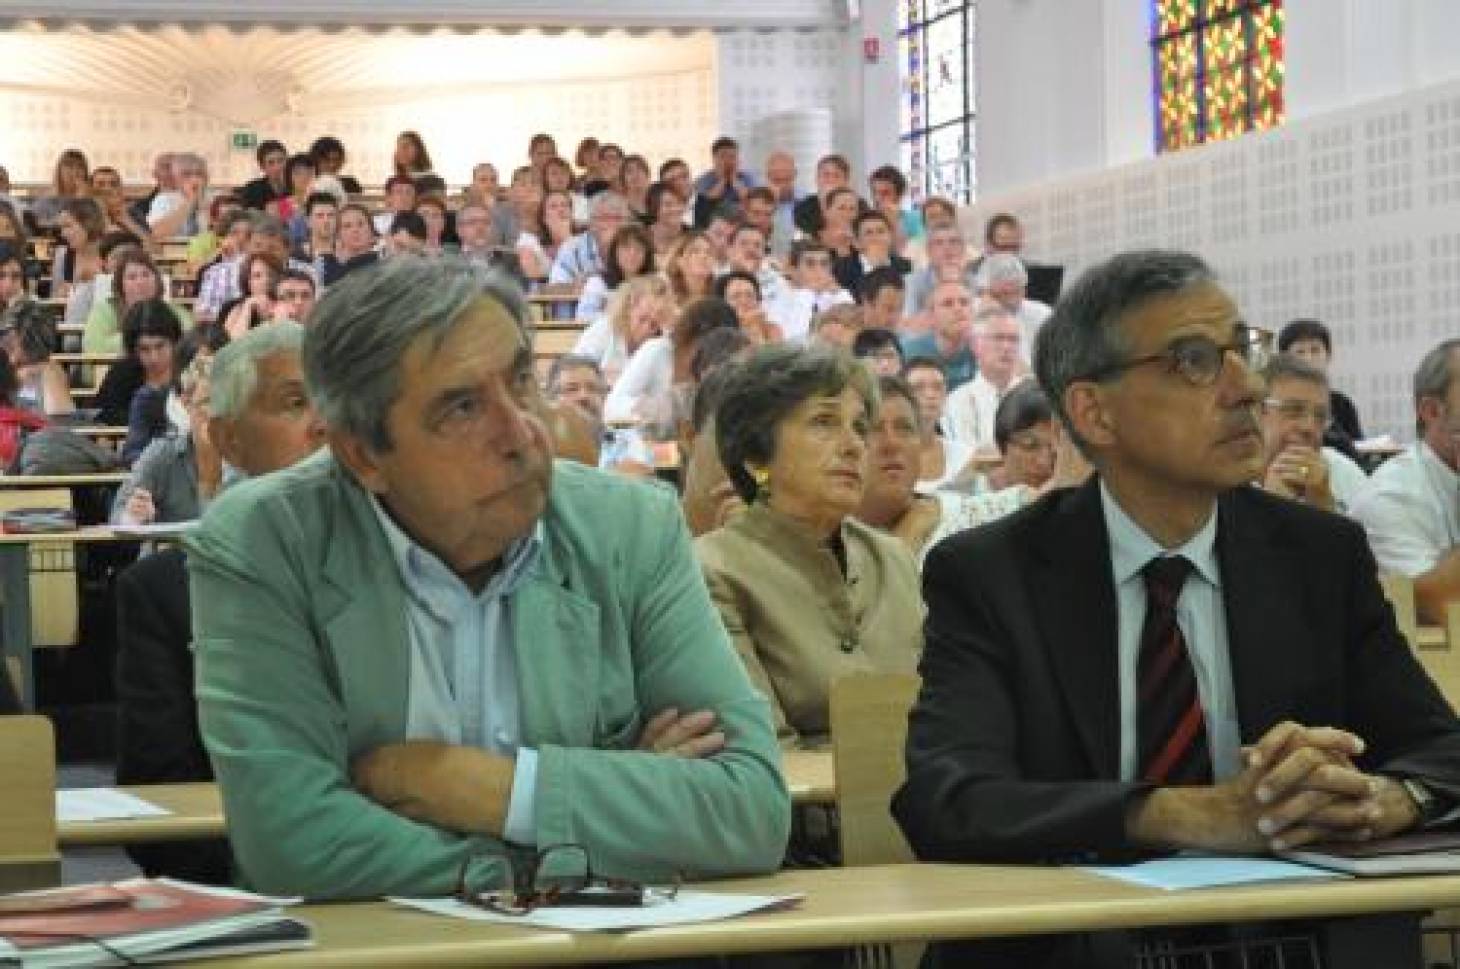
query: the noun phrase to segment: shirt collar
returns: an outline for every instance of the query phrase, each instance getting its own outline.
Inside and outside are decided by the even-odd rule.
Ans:
[[[1139,574],[1151,559],[1164,555],[1181,555],[1191,563],[1195,571],[1213,586],[1220,588],[1221,584],[1216,555],[1215,542],[1218,518],[1215,502],[1206,523],[1184,545],[1166,550],[1124,511],[1102,478],[1099,484],[1105,521],[1110,545],[1115,583],[1119,586]]]
[[[504,553],[501,567],[480,593],[474,595],[455,573],[433,553],[421,546],[401,528],[384,508],[378,497],[372,494],[369,500],[385,535],[398,571],[409,596],[420,605],[430,611],[441,621],[450,621],[467,603],[511,595],[528,574],[535,569],[541,557],[545,534],[543,522],[539,520],[530,534],[511,543]]]
[[[1452,493],[1460,489],[1460,474],[1448,466],[1439,456],[1427,442],[1422,440],[1416,443],[1419,450],[1421,463],[1433,480],[1440,483]]]

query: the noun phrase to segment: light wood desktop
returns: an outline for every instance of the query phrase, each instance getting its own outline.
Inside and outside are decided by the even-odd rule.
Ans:
[[[698,925],[623,933],[562,933],[451,920],[402,910],[381,902],[303,906],[290,911],[312,924],[319,944],[311,951],[212,961],[209,966],[266,969],[320,967],[527,966],[766,952],[908,942],[1035,935],[1162,926],[1355,916],[1425,911],[1460,904],[1460,876],[1326,881],[1171,893],[1120,883],[1073,869],[1026,867],[895,865],[854,868],[787,871],[768,877],[706,884],[707,890],[761,894],[806,893],[798,909]]]
[[[17,489],[78,487],[100,485],[119,485],[126,481],[129,472],[117,471],[67,475],[0,475],[0,489],[11,488]]]
[[[226,836],[226,826],[220,792],[216,783],[137,785],[119,789],[173,812],[166,816],[101,821],[61,822],[56,829],[62,847],[106,845],[115,846],[142,843],[196,840]],[[832,804],[835,799],[835,786],[831,753],[827,752],[794,752],[785,755],[784,770],[788,787],[796,804]]]

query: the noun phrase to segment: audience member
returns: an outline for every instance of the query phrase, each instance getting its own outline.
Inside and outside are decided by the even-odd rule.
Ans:
[[[185,558],[179,549],[171,549],[147,556],[119,575],[117,585],[118,784],[210,782],[215,778],[200,736],[194,694],[193,641]],[[197,408],[201,418],[206,413],[206,435],[215,445],[223,466],[239,476],[258,477],[290,466],[315,451],[323,442],[322,428],[305,393],[300,360],[303,329],[287,324],[253,331],[228,346],[212,364],[206,407]],[[184,878],[209,884],[228,884],[231,864],[226,840],[132,847],[129,852],[147,876]]]
[[[790,287],[786,279],[767,259],[767,237],[760,227],[749,222],[743,222],[732,230],[728,252],[728,269],[744,271],[754,278],[761,295],[761,302],[768,316],[780,326],[787,309],[787,304],[790,298]]]
[[[575,352],[556,357],[550,366],[545,386],[548,403],[572,407],[596,426],[601,426],[607,390],[604,373],[595,359]],[[596,460],[582,462],[596,466]]]
[[[27,307],[34,305],[35,301],[28,292],[24,263],[26,250],[23,243],[17,245],[9,241],[0,240],[0,322]]]
[[[550,273],[557,257],[574,238],[573,196],[569,190],[554,189],[540,193],[538,210],[532,222],[537,230],[531,232],[525,231],[517,238],[516,246],[518,257],[528,278],[534,280],[550,280]]]
[[[46,417],[33,409],[22,406],[18,400],[20,384],[16,369],[12,364],[8,354],[0,354],[0,473],[9,474],[17,462],[28,434],[48,426]],[[9,680],[4,670],[4,664],[0,664],[0,675]]]
[[[838,284],[831,271],[832,257],[830,250],[814,239],[803,239],[796,242],[791,248],[789,258],[791,272],[792,288],[782,313],[782,325],[788,340],[803,343],[809,335],[813,319],[831,307],[853,303],[853,297]]]
[[[961,280],[972,291],[976,291],[976,281],[968,263],[966,245],[962,232],[954,222],[929,227],[926,234],[926,242],[928,265],[907,276],[905,312],[908,317],[920,316],[928,310],[927,302],[936,283],[943,280]]]
[[[710,217],[708,225],[704,228],[704,235],[712,245],[715,270],[717,274],[728,270],[729,264],[731,240],[736,230],[743,222],[742,214],[737,207],[728,204],[716,208]]]
[[[797,167],[794,157],[788,152],[777,150],[767,156],[765,166],[765,183],[775,207],[773,217],[773,229],[769,234],[772,252],[777,258],[784,259],[789,252],[797,233],[795,210],[802,197],[797,187]]]
[[[207,229],[205,200],[208,183],[208,171],[206,161],[199,155],[192,153],[179,153],[172,156],[175,188],[158,194],[151,203],[145,220],[153,235],[159,239],[178,237],[192,237]]]
[[[890,330],[881,328],[867,328],[858,333],[853,341],[851,349],[854,357],[863,361],[873,375],[879,378],[900,376],[903,370],[904,361],[900,344],[896,333]]]
[[[621,169],[622,191],[631,217],[646,228],[651,222],[648,216],[647,193],[652,181],[652,177],[648,162],[642,155],[634,154],[623,158]]]
[[[305,217],[307,225],[307,233],[303,241],[297,245],[291,255],[294,260],[305,262],[311,266],[317,279],[324,279],[324,258],[333,254],[335,249],[340,207],[334,196],[326,193],[314,192],[307,199],[305,205]]]
[[[1413,578],[1417,608],[1423,621],[1439,624],[1447,622],[1447,606],[1460,598],[1460,339],[1446,339],[1427,353],[1414,373],[1413,386],[1418,440],[1399,455],[1384,463],[1371,477],[1369,494],[1356,508],[1356,517],[1363,523],[1380,569]]]
[[[735,311],[741,330],[754,346],[784,341],[784,334],[780,327],[768,318],[759,283],[753,274],[736,268],[716,278],[714,294],[728,303]]]
[[[274,320],[289,320],[303,324],[307,324],[317,298],[317,288],[314,275],[291,267],[281,275],[277,285],[274,306]]]
[[[830,194],[837,189],[849,189],[851,170],[850,163],[842,155],[833,154],[822,157],[818,162],[815,171],[816,192],[806,196],[795,205],[793,212],[795,227],[807,237],[817,238],[823,229],[825,212],[830,206]]]
[[[428,250],[428,230],[426,222],[417,211],[397,213],[391,221],[386,238],[385,255],[394,256],[407,254],[420,256],[431,255]]]
[[[857,290],[860,304],[864,307],[868,327],[888,330],[900,334],[915,332],[906,326],[903,315],[904,303],[904,276],[891,266],[881,266],[860,277]]]
[[[660,439],[673,439],[680,421],[687,413],[694,380],[691,366],[700,342],[717,328],[739,329],[736,313],[724,300],[712,296],[694,300],[685,307],[667,334],[646,340],[633,355],[624,371],[614,384],[605,403],[604,419],[611,424],[638,424],[649,436]]]
[[[57,332],[54,319],[35,301],[25,301],[0,314],[0,349],[16,375],[17,385],[13,401],[16,406],[47,416],[69,415],[76,410],[66,373],[52,358],[52,352],[57,343]],[[11,270],[7,263],[14,259],[0,246],[0,276]]]
[[[377,235],[368,210],[359,204],[350,203],[340,208],[335,251],[322,257],[323,275],[320,281],[324,287],[332,286],[349,273],[375,264],[381,258],[377,248]]]
[[[599,160],[600,141],[591,135],[581,139],[574,154],[573,161],[578,168],[580,180],[586,181],[596,176]]]
[[[685,203],[669,184],[661,181],[650,186],[646,194],[646,215],[655,252],[660,255],[666,255],[680,239],[685,229]]]
[[[115,354],[124,352],[125,335],[123,322],[140,302],[152,300],[166,301],[166,293],[162,277],[155,264],[140,249],[125,248],[117,259],[117,267],[111,276],[110,294],[108,298],[94,300],[82,337],[82,351],[92,354]],[[192,325],[192,316],[182,307],[169,305],[170,313],[186,328]],[[123,406],[118,423],[125,423],[126,410]]]
[[[158,196],[175,190],[177,186],[173,165],[174,152],[162,152],[154,157],[151,174],[154,184],[153,189],[130,207],[128,212],[137,223],[147,224],[151,206]]]
[[[156,439],[188,432],[193,427],[191,401],[207,402],[207,388],[197,389],[207,380],[215,353],[228,342],[228,337],[221,327],[211,324],[200,324],[185,332],[174,348],[172,364],[173,381],[166,385],[142,385],[133,396],[128,415],[127,432],[121,451],[123,462],[131,468]]]
[[[1310,319],[1297,319],[1285,325],[1278,335],[1278,349],[1280,353],[1290,354],[1306,361],[1327,375],[1333,357],[1331,333],[1321,321]],[[1333,422],[1323,429],[1324,443],[1353,457],[1353,443],[1364,439],[1364,435],[1356,406],[1346,394],[1330,384],[1330,416]]]
[[[930,298],[931,324],[929,332],[903,336],[903,350],[906,357],[931,357],[940,364],[950,391],[955,390],[973,379],[976,373],[976,359],[972,351],[973,302],[971,293],[960,280],[938,282]]]
[[[976,273],[981,268],[985,260],[994,255],[1002,254],[1017,257],[1021,256],[1023,244],[1023,229],[1017,218],[1011,214],[1001,212],[990,217],[985,223],[983,251],[969,268]]]
[[[1170,850],[1261,854],[1319,841],[1367,841],[1422,827],[1448,814],[1460,793],[1460,724],[1397,631],[1359,527],[1249,487],[1262,464],[1257,375],[1267,349],[1199,259],[1182,253],[1124,253],[1090,269],[1064,294],[1035,351],[1038,381],[1099,474],[1083,488],[1053,492],[1026,512],[946,540],[929,554],[923,580],[928,613],[921,693],[909,720],[906,781],[892,808],[919,860],[941,862],[1095,861]],[[1098,964],[1087,938],[1060,938],[947,946],[944,965],[1057,966]],[[1048,590],[1059,590],[1060,608],[1048,608]]]
[[[544,171],[548,162],[558,157],[555,139],[550,135],[543,133],[533,134],[529,142],[528,155],[530,166],[536,174],[536,181],[541,186],[544,181]]]
[[[686,207],[686,221],[690,219],[689,207],[693,191],[691,171],[687,163],[679,158],[671,158],[661,163],[658,174],[659,180],[670,187]]]
[[[421,135],[412,129],[398,133],[393,154],[393,177],[404,177],[410,179],[420,191],[423,182],[435,176],[432,160]]]
[[[217,261],[203,269],[199,277],[198,294],[194,308],[197,319],[202,322],[213,322],[218,319],[224,305],[237,298],[239,294],[239,273],[244,259],[250,251],[254,229],[262,218],[258,212],[240,209],[226,216],[220,228],[221,236]]]
[[[647,340],[661,335],[672,327],[676,313],[668,282],[663,275],[655,274],[635,276],[618,287],[608,304],[607,312],[601,315],[583,331],[573,349],[573,354],[593,360],[610,386],[616,383],[631,358]]]
[[[704,233],[697,230],[685,230],[676,244],[671,249],[665,263],[665,273],[670,283],[672,295],[678,307],[682,309],[695,300],[712,294],[715,274],[713,247]]]
[[[892,165],[883,165],[874,170],[869,177],[869,196],[872,202],[872,210],[882,214],[893,231],[892,251],[901,256],[907,244],[923,235],[924,227],[921,215],[915,208],[908,208],[904,204],[908,191],[907,179],[899,169]]]
[[[739,144],[733,137],[721,136],[711,146],[712,168],[698,177],[694,184],[694,226],[704,229],[708,227],[714,211],[727,204],[738,206],[742,204],[745,193],[758,184],[754,174],[741,166]]]
[[[743,223],[760,231],[765,240],[763,255],[768,255],[779,261],[788,253],[792,239],[777,240],[775,218],[776,211],[775,192],[767,186],[758,186],[746,193],[742,208]]]
[[[647,231],[638,221],[629,221],[616,231],[608,244],[602,271],[588,277],[578,300],[576,314],[579,319],[595,320],[602,314],[612,294],[627,280],[655,272],[653,246]]]
[[[142,240],[150,239],[151,234],[144,219],[138,219],[129,211],[120,172],[111,166],[100,166],[92,171],[90,183],[91,194],[101,210],[104,225],[103,234],[108,231],[126,232]]]
[[[285,170],[288,159],[287,149],[281,141],[270,139],[258,144],[255,155],[261,175],[239,188],[238,194],[243,205],[248,208],[263,212],[269,204],[287,196],[291,188]]]
[[[716,441],[715,414],[726,384],[734,374],[734,361],[709,368],[698,380],[690,409],[690,419],[682,423],[680,435],[681,473],[682,484],[681,507],[691,535],[698,537],[722,527],[745,509],[746,505],[737,492],[721,462]],[[715,331],[705,343],[727,334],[738,336],[733,330]]]
[[[975,293],[1003,304],[1019,321],[1022,334],[1022,351],[1027,364],[1039,329],[1051,314],[1051,308],[1044,303],[1026,298],[1028,275],[1023,263],[1015,256],[1004,252],[985,256],[975,274]]]
[[[624,153],[619,145],[609,143],[600,145],[593,177],[582,182],[580,191],[587,199],[603,191],[612,191],[624,195],[623,177]]]
[[[922,496],[915,491],[920,474],[922,435],[918,406],[910,387],[898,376],[879,377],[881,406],[866,438],[869,452],[867,486],[856,516],[867,525],[884,530],[906,543],[921,570],[927,552],[938,542],[952,534],[993,521],[1019,509],[1031,501],[1035,493],[1027,487],[1013,487],[994,493],[972,496],[943,490]]]
[[[912,671],[920,651],[922,610],[915,564],[903,544],[852,518],[862,502],[866,472],[866,435],[879,405],[876,385],[862,365],[829,350],[774,346],[761,348],[731,372],[717,409],[716,436],[721,460],[747,509],[724,526],[696,540],[696,548],[712,598],[754,684],[771,702],[777,734],[784,746],[822,746],[829,740],[829,695],[834,680],[857,671]]]
[[[568,163],[560,158],[552,158],[547,161],[542,173],[542,188],[545,193],[560,192],[566,193],[572,204],[572,220],[574,225],[581,225],[589,220],[590,212],[587,197],[575,189],[575,179],[571,168]]]
[[[248,331],[274,318],[278,284],[284,269],[273,253],[254,252],[245,257],[239,268],[239,296],[225,305],[219,314],[219,322],[230,339],[236,339]]]
[[[856,337],[865,328],[865,315],[862,307],[852,304],[832,305],[814,316],[811,322],[809,344],[830,347],[850,352]]]
[[[1022,381],[1007,392],[999,402],[994,415],[994,441],[1001,463],[985,475],[976,475],[970,491],[975,494],[995,493],[1011,487],[1023,486],[1034,489],[1043,489],[1054,473],[1056,460],[1055,416],[1048,399],[1035,381]]]
[[[940,431],[949,394],[944,366],[934,357],[909,356],[902,375],[913,393],[919,414],[919,429],[922,436],[919,459],[920,477],[915,486],[920,493],[933,493],[960,475],[971,455],[969,448],[944,436]]]
[[[1340,452],[1322,444],[1323,433],[1330,424],[1329,382],[1324,371],[1291,354],[1278,354],[1268,365],[1263,376],[1267,390],[1263,405],[1264,469],[1260,482],[1266,491],[1326,510],[1351,515],[1367,492],[1370,483],[1362,468]]]
[[[275,200],[272,205],[267,206],[286,226],[291,247],[306,237],[308,230],[306,214],[308,197],[312,194],[318,173],[316,164],[310,154],[296,154],[287,160],[284,172],[284,178],[288,194]]]
[[[623,197],[612,191],[604,191],[595,196],[589,205],[589,229],[563,244],[554,260],[548,278],[549,283],[581,286],[591,274],[603,272],[603,255],[617,230],[628,220],[628,211]]]
[[[1000,403],[1008,393],[1025,375],[1022,365],[1022,337],[1018,321],[1004,305],[986,299],[980,303],[974,315],[975,344],[977,348],[978,371],[972,380],[951,392],[946,403],[942,429],[951,438],[973,452],[991,452],[995,445],[995,415]]]
[[[84,153],[76,149],[67,149],[58,156],[54,169],[51,193],[32,200],[29,211],[31,215],[40,226],[49,227],[55,224],[65,203],[76,199],[88,197],[90,193],[90,166]]]
[[[374,216],[373,222],[378,236],[389,236],[391,224],[396,216],[402,213],[414,211],[419,195],[416,183],[411,176],[403,174],[391,175],[384,185],[385,208]]]
[[[182,325],[176,309],[155,295],[140,297],[127,305],[123,318],[121,341],[124,359],[108,367],[94,399],[98,410],[95,420],[99,425],[124,427],[128,425],[132,398],[141,387],[167,387],[173,380],[173,351],[182,335]]]
[[[844,186],[832,190],[828,195],[820,222],[820,228],[812,237],[818,240],[832,252],[836,260],[834,268],[855,260],[857,255],[855,225],[860,212],[860,201],[854,191]],[[838,282],[843,280],[838,274]]]
[[[327,176],[336,178],[345,192],[350,196],[358,196],[362,190],[360,183],[354,178],[342,173],[346,160],[346,153],[343,143],[336,137],[327,135],[316,140],[311,146],[310,154],[315,161],[318,175],[322,177]]]
[[[733,657],[697,577],[676,504],[662,492],[548,458],[521,298],[458,261],[402,257],[348,278],[322,299],[305,347],[305,375],[329,427],[329,450],[287,472],[225,494],[186,544],[196,620],[200,727],[221,787],[241,881],[259,890],[325,898],[447,894],[459,881],[499,888],[506,878],[505,845],[581,845],[595,873],[658,882],[688,871],[701,877],[774,871],[786,842],[790,812],[765,708]],[[455,399],[467,378],[477,405]]]

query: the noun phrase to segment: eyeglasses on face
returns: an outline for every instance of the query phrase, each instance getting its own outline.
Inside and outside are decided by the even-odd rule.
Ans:
[[[678,894],[679,880],[667,888],[651,888],[631,880],[606,878],[593,874],[586,847],[575,844],[558,844],[519,854],[477,854],[464,859],[458,874],[456,896],[459,901],[504,915],[521,916],[543,907],[568,906],[636,907],[655,900],[671,900]],[[473,864],[482,860],[499,860],[506,863],[511,888],[489,887],[474,881]]]
[[[1229,353],[1233,354],[1252,372],[1263,370],[1271,358],[1274,335],[1269,331],[1239,322],[1234,328],[1233,340],[1226,344],[1219,344],[1208,337],[1196,335],[1180,337],[1159,352],[1108,365],[1083,376],[1082,380],[1097,382],[1108,380],[1136,367],[1159,363],[1164,364],[1167,372],[1181,377],[1193,386],[1203,387],[1213,384],[1222,373]]]
[[[1329,406],[1320,404],[1316,405],[1305,401],[1268,398],[1262,403],[1268,411],[1276,413],[1285,421],[1293,422],[1310,421],[1320,428],[1327,428],[1330,422],[1331,414]]]

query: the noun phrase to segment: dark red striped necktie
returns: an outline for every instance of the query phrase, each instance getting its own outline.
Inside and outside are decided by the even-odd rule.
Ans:
[[[1137,666],[1138,699],[1136,715],[1140,778],[1160,786],[1211,784],[1212,770],[1206,725],[1195,673],[1184,636],[1177,621],[1176,606],[1184,584],[1193,568],[1189,561],[1180,555],[1154,558],[1142,569],[1147,595],[1147,609],[1142,631]]]

